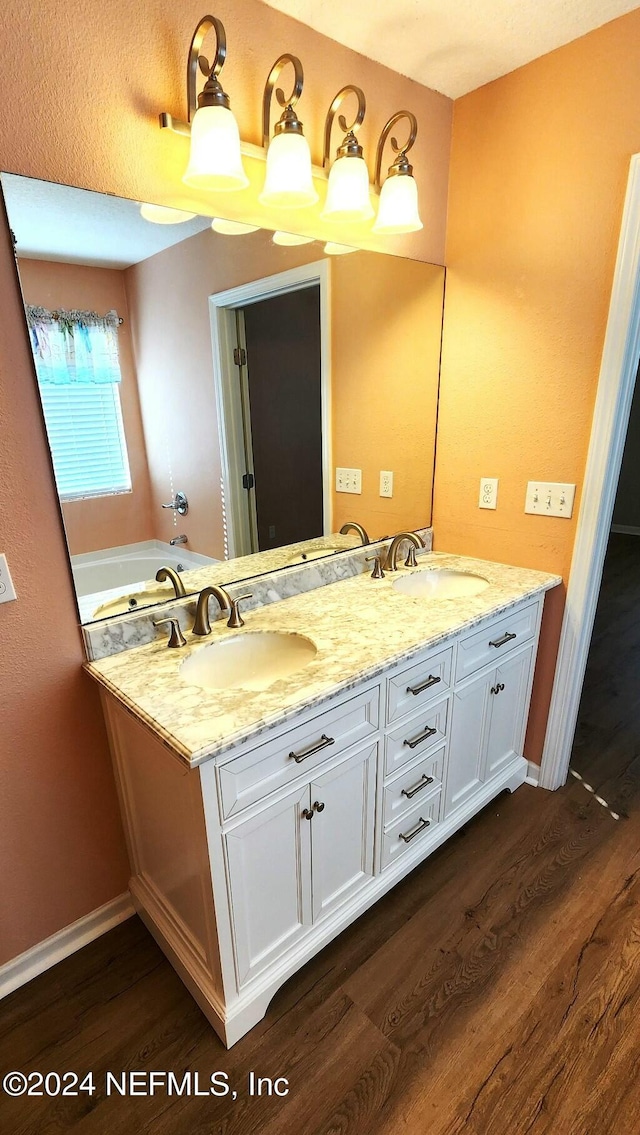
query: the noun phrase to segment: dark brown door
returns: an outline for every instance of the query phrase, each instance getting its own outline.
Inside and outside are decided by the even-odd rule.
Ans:
[[[259,549],[263,550],[319,536],[323,533],[322,440],[321,432],[320,288],[315,286],[260,301],[244,308],[248,385]]]

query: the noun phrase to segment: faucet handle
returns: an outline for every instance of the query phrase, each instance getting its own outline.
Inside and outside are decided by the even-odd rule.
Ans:
[[[409,549],[406,560],[404,562],[406,567],[411,568],[417,567],[416,550],[413,544],[409,544]]]
[[[226,625],[230,628],[236,629],[245,625],[239,610],[239,603],[244,600],[252,598],[252,593],[248,593],[230,600],[230,615]]]
[[[383,558],[385,550],[381,553],[365,557],[365,562],[374,562],[374,566],[371,575],[371,579],[381,579],[385,577],[385,574],[383,568]]]
[[[171,624],[171,628],[167,645],[170,648],[178,648],[186,645],[186,640],[182,632],[179,621],[177,617],[168,617],[160,620],[154,621],[154,626],[157,627],[167,623]]]

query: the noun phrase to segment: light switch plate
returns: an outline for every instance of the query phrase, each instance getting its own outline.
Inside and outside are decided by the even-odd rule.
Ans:
[[[537,481],[528,481],[525,503],[525,513],[570,518],[572,515],[575,495],[576,485],[568,483],[556,483]]]
[[[6,558],[5,554],[0,554],[0,603],[16,600],[17,597]]]
[[[340,468],[336,467],[336,491],[338,492],[355,494],[360,495],[362,492],[362,477],[360,469],[346,468]]]
[[[480,487],[478,507],[484,509],[490,509],[495,510],[497,506],[498,478],[491,478],[485,477],[480,479]]]

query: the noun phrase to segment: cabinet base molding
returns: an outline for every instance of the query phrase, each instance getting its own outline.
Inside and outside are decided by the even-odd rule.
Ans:
[[[135,913],[130,894],[124,893],[49,937],[0,967],[0,1000],[83,947],[109,931]]]
[[[482,808],[503,791],[514,791],[524,783],[528,774],[527,760],[519,757],[479,790],[471,800],[433,828],[421,843],[364,885],[358,895],[325,919],[275,964],[257,976],[238,993],[229,993],[225,1005],[216,994],[211,977],[193,948],[189,948],[187,935],[180,932],[178,921],[151,887],[139,877],[132,879],[130,885],[135,907],[150,932],[167,955],[209,1022],[227,1048],[232,1046],[263,1018],[274,995],[283,984],[308,961],[470,820]]]

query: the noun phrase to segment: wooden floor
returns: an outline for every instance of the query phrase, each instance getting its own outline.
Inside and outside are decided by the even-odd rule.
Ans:
[[[99,1089],[93,1097],[12,1100],[0,1095],[1,1135],[76,1133],[80,1135],[245,1135],[365,1135],[526,1135],[638,1135],[640,1131],[640,925],[637,914],[640,895],[640,539],[614,536],[610,550],[572,765],[582,775],[553,795],[528,786],[498,800],[296,976],[276,995],[265,1020],[227,1054],[141,923],[134,918],[14,994],[0,1005],[0,1070],[93,1071]],[[238,1100],[197,1097],[106,1098],[103,1085],[105,1071],[199,1070],[202,1084],[213,1071],[227,1071]],[[287,1098],[248,1096],[248,1073],[289,1079]]]

